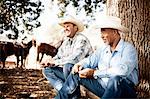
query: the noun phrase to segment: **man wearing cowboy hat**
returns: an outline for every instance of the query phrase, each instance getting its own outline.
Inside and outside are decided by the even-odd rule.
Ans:
[[[56,90],[60,90],[63,84],[63,83],[71,71],[72,67],[78,62],[82,59],[88,56],[92,53],[92,47],[88,39],[84,35],[79,32],[82,32],[84,30],[84,26],[83,23],[71,16],[67,16],[61,20],[59,24],[60,25],[63,27],[64,27],[64,33],[65,35],[64,40],[62,44],[58,50],[58,52],[56,56],[52,59],[51,60],[44,63],[44,64],[47,64],[42,67],[44,67],[43,72],[44,75],[51,84]]]
[[[101,37],[106,45],[103,46],[87,58],[73,66],[72,71],[65,82],[63,86],[55,98],[58,99],[69,99],[76,95],[78,86],[81,84],[98,96],[103,99],[112,98],[110,99],[119,98],[136,98],[136,94],[134,88],[134,87],[138,82],[138,61],[136,49],[134,48],[132,44],[126,42],[122,39],[121,38],[120,33],[124,33],[129,31],[128,30],[127,28],[121,25],[121,21],[119,18],[111,16],[104,16],[106,17],[102,18],[100,22],[98,27],[101,31]]]

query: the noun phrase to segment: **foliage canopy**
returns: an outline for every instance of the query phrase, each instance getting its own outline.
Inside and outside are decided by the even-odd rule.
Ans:
[[[17,39],[20,32],[21,33],[23,34],[26,31],[24,30],[31,31],[32,31],[34,27],[35,28],[40,26],[40,22],[36,20],[38,19],[37,18],[41,15],[40,14],[43,9],[41,1],[37,0],[36,1],[32,0],[33,1],[29,0],[1,0],[0,3],[0,14],[1,12],[0,17],[0,34],[2,34],[5,32],[3,31],[11,30],[15,33],[14,34],[13,36],[12,33],[8,35],[7,35],[9,39]],[[21,24],[24,28],[25,29],[20,29],[18,28]]]
[[[85,9],[87,15],[92,15],[94,12],[94,10],[99,9],[101,7],[100,3],[104,3],[102,4],[106,3],[106,0],[57,0],[59,1],[58,5],[60,5],[60,10],[62,11],[59,16],[61,16],[59,17],[63,16],[66,11],[66,9],[65,9],[70,3],[71,1],[72,3],[72,5],[77,9],[77,13],[78,15],[78,11],[79,13],[82,8],[84,8],[84,11]],[[51,0],[53,1],[55,0]]]

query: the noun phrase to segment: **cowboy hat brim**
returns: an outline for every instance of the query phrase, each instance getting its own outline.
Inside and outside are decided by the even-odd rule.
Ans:
[[[78,28],[78,31],[76,32],[82,32],[84,30],[84,26],[82,22],[72,17],[67,17],[69,18],[65,18],[60,21],[59,24],[60,25],[64,27],[64,24],[68,22],[75,24]]]
[[[116,25],[108,23],[109,24],[102,24],[97,27],[102,29],[103,28],[109,28],[116,29],[123,32],[124,33],[125,33],[129,32],[128,28],[125,27],[121,25]]]
[[[130,30],[122,25],[121,26],[121,22],[120,18],[112,16],[104,16],[106,17],[102,17],[99,22],[99,24],[95,27],[98,28],[102,28],[100,29],[105,28],[109,28],[116,29],[123,32],[124,33],[130,32],[128,31]]]

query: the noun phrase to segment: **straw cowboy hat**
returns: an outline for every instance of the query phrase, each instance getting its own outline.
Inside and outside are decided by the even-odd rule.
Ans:
[[[62,19],[59,23],[59,25],[63,26],[64,28],[64,24],[67,22],[73,23],[74,24],[78,27],[78,31],[76,32],[82,32],[84,29],[84,25],[81,21],[76,19],[72,16],[66,16],[66,17]]]
[[[121,24],[121,19],[117,17],[113,16],[102,16],[104,17],[100,18],[100,21],[98,22],[100,22],[97,26],[96,28],[111,28],[119,30],[123,32],[124,33],[128,32],[129,31],[128,28],[127,28],[122,25]]]

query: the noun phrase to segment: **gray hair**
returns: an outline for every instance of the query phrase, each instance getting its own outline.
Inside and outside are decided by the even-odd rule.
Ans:
[[[120,35],[120,36],[123,40],[125,37],[125,33],[121,32],[123,31],[118,31]]]

